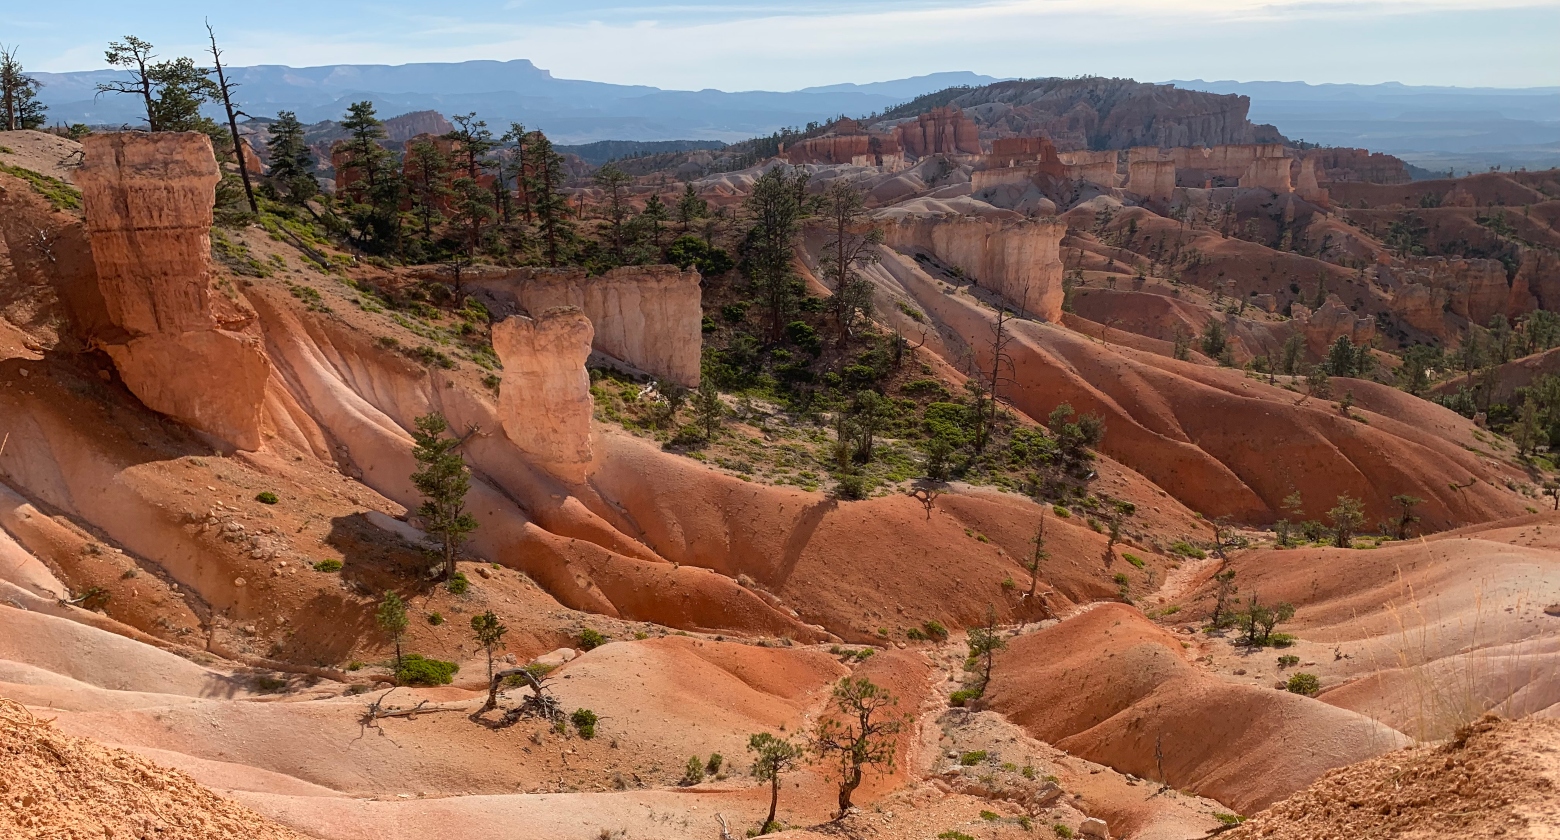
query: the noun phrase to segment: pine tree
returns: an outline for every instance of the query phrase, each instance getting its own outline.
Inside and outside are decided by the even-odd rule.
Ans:
[[[413,454],[421,468],[410,477],[424,500],[417,511],[427,533],[439,539],[442,544],[444,578],[453,578],[456,572],[455,560],[465,535],[477,527],[476,519],[464,511],[465,497],[470,487],[470,473],[458,449],[464,441],[444,436],[448,424],[442,415],[435,413],[416,418],[413,436],[415,443]]]
[[[378,118],[372,101],[363,101],[351,104],[340,126],[349,132],[346,148],[347,153],[342,170],[337,172],[338,196],[346,199],[346,213],[356,233],[354,238],[358,246],[381,253],[394,252],[399,241],[401,182],[392,165],[392,155],[379,143],[386,137],[382,122]],[[346,182],[360,180],[367,188]]]
[[[683,193],[679,199],[676,209],[676,217],[684,234],[690,233],[695,225],[709,214],[708,202],[697,195],[692,182],[688,182]]]
[[[392,641],[395,647],[395,671],[399,673],[402,663],[402,644],[409,622],[405,603],[394,591],[386,591],[375,613],[375,619],[378,626]]]
[[[300,203],[314,196],[319,191],[312,173],[314,166],[313,155],[306,143],[303,127],[293,111],[281,111],[270,127],[270,136],[266,143],[270,160],[270,178],[272,183],[284,187],[290,200]]]
[[[41,83],[25,73],[22,65],[16,56],[17,48],[0,45],[0,131],[34,129],[44,124],[46,107],[36,100]]]
[[[628,226],[630,214],[627,202],[627,189],[632,183],[630,176],[610,162],[600,167],[594,175],[594,185],[605,193],[606,205],[606,232],[614,266],[628,265],[629,231]]]
[[[528,183],[532,206],[537,218],[545,255],[550,266],[558,267],[571,257],[574,235],[567,200],[561,191],[565,179],[562,157],[556,153],[550,140],[538,130],[533,134],[528,153],[530,157]]]
[[[807,175],[788,176],[781,167],[774,167],[762,174],[755,182],[745,206],[753,221],[742,245],[742,268],[759,297],[766,314],[768,340],[778,342],[804,288],[796,276],[793,266],[793,248],[806,214],[803,198]]]
[[[490,710],[496,706],[497,685],[493,678],[494,672],[494,650],[503,646],[502,637],[508,632],[508,628],[500,622],[496,614],[489,610],[479,615],[473,616],[470,623],[476,641],[486,652],[488,678],[489,686],[489,696],[483,711]]]
[[[412,214],[419,221],[425,242],[432,242],[434,226],[444,220],[442,209],[447,207],[451,192],[448,183],[449,160],[434,142],[419,139],[408,146],[406,158],[407,188],[412,207]]]
[[[896,735],[904,728],[905,718],[888,715],[898,701],[890,692],[864,677],[845,677],[835,686],[825,715],[814,730],[812,749],[821,760],[836,763],[839,815],[844,816],[852,806],[852,793],[862,784],[866,767],[877,767],[883,772],[893,772],[897,747]]]
[[[779,789],[782,775],[787,771],[796,767],[803,755],[803,749],[791,741],[766,732],[751,735],[747,749],[755,755],[751,773],[758,780],[771,782],[771,801],[768,814],[757,834],[764,835],[779,827],[776,822]]]
[[[825,242],[820,259],[820,269],[833,293],[830,299],[830,308],[838,331],[837,342],[843,347],[851,334],[857,319],[870,316],[872,307],[872,285],[861,276],[858,267],[877,263],[878,258],[873,247],[883,239],[882,231],[874,225],[864,234],[857,231],[866,217],[864,193],[851,185],[837,182],[826,189],[822,201],[822,215],[826,220],[830,238]]]

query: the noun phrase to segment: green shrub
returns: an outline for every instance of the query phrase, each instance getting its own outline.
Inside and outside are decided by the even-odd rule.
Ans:
[[[276,493],[269,491],[263,491],[255,497],[256,501],[268,505],[274,505],[278,503],[279,499]]]
[[[469,579],[461,572],[456,572],[445,584],[446,588],[451,594],[458,595],[464,594],[469,590],[470,584]]]
[[[1036,772],[1033,766],[1027,765],[1022,768],[1021,773],[1026,779],[1032,780],[1036,778]]]
[[[954,691],[950,696],[950,705],[957,707],[964,707],[969,701],[980,697],[981,693],[978,689],[970,688],[965,688]]]
[[[1064,840],[1073,837],[1074,833],[1071,828],[1062,823],[1058,823],[1053,826],[1053,830],[1056,835]]]
[[[850,473],[839,477],[836,486],[836,495],[840,498],[846,500],[861,500],[866,498],[869,492],[869,485],[865,476],[855,473]]]
[[[1307,696],[1315,696],[1320,690],[1320,681],[1315,675],[1304,672],[1300,672],[1291,676],[1286,684],[1286,689],[1290,692]]]
[[[719,773],[723,764],[723,756],[719,753],[712,753],[705,765],[705,771],[707,775],[714,776]]]
[[[316,571],[327,573],[340,572],[344,565],[341,560],[333,559],[326,559],[314,564],[313,567]]]
[[[988,756],[987,751],[982,750],[963,752],[959,759],[961,766],[974,766],[986,760]]]
[[[949,634],[945,626],[935,620],[927,620],[922,626],[927,636],[932,639],[940,642],[946,640]]]
[[[591,710],[583,708],[578,708],[571,715],[571,721],[581,737],[588,740],[595,736],[595,727],[598,721],[598,716]]]
[[[1269,635],[1266,641],[1271,646],[1281,648],[1291,646],[1295,641],[1295,637],[1291,634],[1275,632]]]
[[[937,834],[938,840],[975,840],[972,836],[963,833],[956,830],[948,830]]]
[[[1137,568],[1144,568],[1145,562],[1138,556],[1134,554],[1123,551],[1122,556],[1128,563]]]
[[[1217,820],[1224,825],[1231,826],[1237,825],[1244,821],[1244,817],[1234,814],[1220,812],[1216,812],[1213,816]]]
[[[445,620],[440,612],[433,612],[428,615],[427,618],[429,624],[436,626],[442,625]]]
[[[589,651],[609,642],[609,638],[592,628],[587,627],[581,631],[579,643],[582,650]]]
[[[1280,669],[1293,666],[1298,665],[1300,660],[1298,656],[1290,654],[1280,655],[1277,659],[1277,664]]]
[[[1053,505],[1052,510],[1054,515],[1060,518],[1070,518],[1072,514],[1070,510],[1060,505]]]
[[[402,659],[401,665],[395,674],[397,683],[403,685],[418,685],[433,686],[449,684],[459,667],[456,663],[423,657],[418,654],[406,654]]]
[[[1196,559],[1206,559],[1206,552],[1193,546],[1184,540],[1178,540],[1169,547],[1170,552],[1187,558]]]
[[[1011,577],[1007,577],[1001,582],[1000,587],[1004,592],[1011,592],[1017,590],[1017,584]]]
[[[1000,815],[994,812],[987,810],[982,810],[978,813],[981,819],[987,821],[997,821],[1001,819]]]
[[[929,637],[920,628],[912,627],[906,630],[906,637],[913,641],[926,641]]]
[[[696,785],[702,782],[705,775],[704,764],[698,756],[690,757],[685,767],[685,773],[679,783],[683,786],[691,786]]]

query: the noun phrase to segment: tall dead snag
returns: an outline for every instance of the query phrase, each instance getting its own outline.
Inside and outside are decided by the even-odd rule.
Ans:
[[[236,86],[226,80],[223,66],[220,59],[221,53],[216,42],[213,29],[208,20],[206,24],[211,45],[210,49],[214,62],[214,71],[217,76],[217,87],[224,105],[239,170],[251,212],[258,214],[258,206],[255,198],[247,165],[236,123],[236,117],[239,112],[235,110],[231,95],[232,88]]]

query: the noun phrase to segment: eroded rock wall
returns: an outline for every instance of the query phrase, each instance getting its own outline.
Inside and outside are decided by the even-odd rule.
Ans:
[[[1170,200],[1176,185],[1176,165],[1174,161],[1149,160],[1134,160],[1129,165],[1129,179],[1125,189],[1129,192],[1151,199],[1166,201]]]
[[[673,266],[633,266],[617,268],[594,278],[577,269],[514,271],[502,283],[523,309],[533,315],[560,306],[573,306],[584,312],[594,328],[594,348],[643,372],[690,387],[698,386],[702,348],[702,319],[700,277],[696,270],[684,271]]]
[[[214,189],[220,177],[209,139],[198,133],[119,132],[91,135],[83,140],[84,159],[75,180],[83,195],[86,225],[100,293],[111,327],[95,338],[113,359],[127,387],[148,406],[245,450],[260,446],[261,409],[270,365],[256,337],[225,329],[230,319],[219,318],[211,287],[209,231],[213,220]]]
[[[540,311],[535,317],[513,316],[493,325],[493,346],[504,367],[499,393],[499,413],[506,437],[535,462],[559,478],[577,484],[584,481],[592,456],[590,429],[593,408],[589,374],[585,365],[591,351],[593,334],[592,321],[577,307],[565,306]]]
[[[1000,215],[977,216],[900,214],[885,217],[885,245],[904,250],[922,249],[946,264],[957,267],[980,286],[992,290],[1029,315],[1054,322],[1061,319],[1063,298],[1062,279],[1063,268],[1059,254],[1060,241],[1066,229],[1065,223],[1050,218],[1026,219],[1013,212]]]
[[[1354,345],[1368,344],[1376,336],[1376,324],[1373,316],[1356,316],[1338,296],[1330,294],[1322,306],[1313,311],[1299,304],[1294,304],[1291,309],[1293,322],[1305,340],[1309,350],[1318,357],[1325,356],[1331,345],[1341,336],[1347,336]]]

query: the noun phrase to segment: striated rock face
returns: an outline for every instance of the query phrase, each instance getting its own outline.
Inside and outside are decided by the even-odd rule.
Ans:
[[[260,415],[269,363],[255,338],[219,328],[210,286],[210,232],[215,185],[220,178],[209,139],[198,133],[121,133],[89,135],[83,142],[84,160],[75,178],[83,196],[86,224],[100,292],[111,327],[96,338],[113,359],[126,384],[147,406],[246,450],[260,445]]]
[[[432,110],[425,110],[406,113],[386,120],[384,126],[387,140],[393,143],[407,142],[420,134],[442,135],[453,130],[454,126],[439,112]]]
[[[210,302],[209,231],[213,218],[214,189],[220,177],[208,138],[194,133],[121,133],[89,135],[83,142],[84,159],[76,181],[83,194],[86,222],[100,285],[114,323],[134,336],[214,328],[215,324]]]
[[[1486,325],[1497,313],[1512,319],[1537,307],[1537,301],[1530,291],[1526,276],[1520,272],[1515,279],[1508,279],[1506,266],[1498,260],[1437,257],[1418,257],[1405,259],[1398,270],[1388,267],[1378,268],[1390,281],[1400,285],[1395,295],[1393,308],[1412,326],[1443,339],[1452,338],[1455,330],[1445,323],[1442,312],[1446,311],[1478,325]]]
[[[585,314],[593,326],[593,349],[644,373],[693,388],[699,383],[702,342],[701,280],[697,271],[662,265],[621,267],[599,276],[588,276],[581,268],[553,269],[474,270],[466,275],[466,287],[488,294],[501,311],[522,312],[532,315],[558,307],[575,307]]]
[[[921,157],[932,154],[980,154],[979,130],[961,108],[951,106],[933,109],[920,115],[913,121],[902,123],[895,127],[895,133],[905,154],[916,157]]]
[[[576,307],[559,307],[540,312],[536,317],[513,316],[494,325],[492,332],[493,346],[504,367],[499,393],[499,411],[506,436],[520,449],[559,478],[575,483],[583,482],[592,456],[590,429],[593,408],[589,374],[585,365],[591,351],[593,332],[591,320]]]
[[[1129,192],[1151,199],[1166,201],[1170,200],[1176,185],[1176,165],[1174,161],[1149,160],[1134,160],[1129,165],[1129,179],[1125,189]]]
[[[1058,157],[1067,169],[1067,177],[1071,180],[1082,181],[1106,188],[1114,188],[1119,186],[1119,153],[1115,151],[1076,151],[1059,153]]]
[[[896,249],[922,249],[946,264],[957,267],[982,287],[992,290],[1031,316],[1054,322],[1061,319],[1063,298],[1062,279],[1063,268],[1058,249],[1067,225],[1053,218],[1029,219],[1010,212],[980,216],[918,214],[892,212],[879,215],[884,221],[885,244]]]
[[[520,307],[533,315],[558,306],[575,306],[589,318],[594,330],[594,349],[649,374],[693,388],[699,384],[702,343],[702,316],[699,272],[664,265],[621,267],[592,278],[579,269],[526,269],[507,274],[499,286],[514,296]]]
[[[1316,161],[1319,182],[1363,182],[1392,185],[1409,183],[1412,179],[1404,160],[1382,153],[1372,153],[1364,149],[1342,148],[1320,148],[1304,152],[1305,159]]]
[[[1320,186],[1318,174],[1318,160],[1312,156],[1302,159],[1297,183],[1295,188],[1298,195],[1305,200],[1324,207],[1330,206],[1330,196],[1327,190]]]
[[[1270,190],[1281,195],[1293,192],[1293,186],[1291,178],[1291,161],[1284,157],[1259,157],[1252,162],[1245,173],[1240,177],[1238,185],[1243,188],[1262,188]]]
[[[1366,344],[1374,338],[1376,333],[1375,319],[1371,316],[1357,317],[1337,295],[1330,294],[1322,306],[1313,312],[1303,306],[1296,304],[1292,306],[1293,321],[1304,337],[1311,352],[1319,356],[1324,356],[1331,345],[1341,336],[1347,336],[1356,345]]]
[[[983,137],[1046,135],[1062,150],[1119,149],[1149,145],[1158,147],[1207,146],[1284,141],[1271,126],[1253,125],[1247,118],[1251,101],[1246,97],[1185,90],[1170,86],[1096,77],[1077,79],[1057,78],[1003,82],[976,89],[953,99],[952,106],[963,109],[976,121]]]
[[[805,139],[780,150],[780,157],[793,164],[845,164],[887,167],[891,169],[902,168],[904,160],[898,136],[890,133],[868,133],[855,121],[847,118],[839,120],[831,126],[829,132],[821,136]]]

